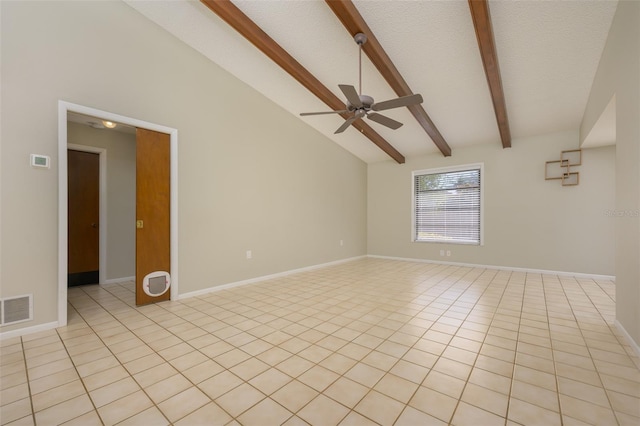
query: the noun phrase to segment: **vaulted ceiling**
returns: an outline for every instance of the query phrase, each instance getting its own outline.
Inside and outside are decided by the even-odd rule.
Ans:
[[[410,93],[420,93],[425,100],[420,106],[383,111],[385,115],[405,124],[395,131],[368,120],[359,120],[342,134],[333,133],[345,120],[338,114],[299,117],[300,112],[328,111],[337,106],[322,100],[246,38],[228,23],[229,19],[215,10],[217,1],[146,1],[125,0],[132,7],[237,77],[366,162],[393,160],[402,163],[406,157],[438,152],[455,156],[456,149],[479,144],[506,146],[528,136],[578,129],[616,7],[617,1],[391,1],[287,1],[283,0],[235,1],[230,5],[234,13],[263,35],[256,40],[269,40],[287,56],[287,61],[307,71],[329,98],[346,102],[338,84],[358,85],[358,47],[353,39],[354,32],[363,31],[370,39],[363,49],[362,91],[378,102]]]

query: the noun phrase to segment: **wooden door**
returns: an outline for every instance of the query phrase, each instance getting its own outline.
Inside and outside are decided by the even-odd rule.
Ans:
[[[156,297],[145,294],[143,287],[143,280],[146,275],[155,271],[164,271],[170,273],[170,135],[144,129],[136,129],[136,216],[137,220],[136,237],[136,305],[142,305],[170,299],[170,290]]]
[[[72,150],[68,150],[68,285],[98,284],[99,280],[99,209],[100,165],[99,154]]]

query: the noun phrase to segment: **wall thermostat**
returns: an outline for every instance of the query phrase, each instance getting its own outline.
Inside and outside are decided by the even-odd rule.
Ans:
[[[50,157],[45,155],[34,154],[30,154],[30,163],[32,167],[41,168],[46,168],[46,169],[50,168]]]

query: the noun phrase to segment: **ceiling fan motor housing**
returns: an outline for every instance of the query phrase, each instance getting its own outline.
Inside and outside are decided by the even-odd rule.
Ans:
[[[370,96],[366,95],[359,95],[360,101],[362,105],[363,106],[357,107],[353,105],[349,102],[347,102],[347,109],[350,111],[354,111],[359,109],[363,109],[366,111],[370,111],[371,107],[374,103],[374,99]]]

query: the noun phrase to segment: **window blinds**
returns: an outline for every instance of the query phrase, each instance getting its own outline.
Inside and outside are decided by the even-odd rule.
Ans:
[[[415,175],[414,179],[415,215],[415,241],[436,242],[446,242],[468,244],[480,244],[481,205],[480,168],[431,174],[427,173]]]

